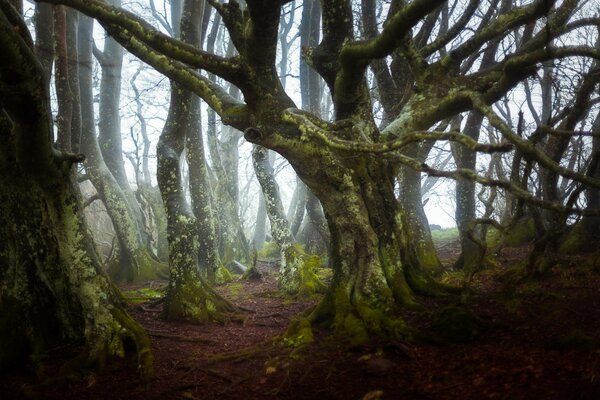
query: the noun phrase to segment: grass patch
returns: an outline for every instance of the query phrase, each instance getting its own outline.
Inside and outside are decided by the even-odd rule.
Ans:
[[[436,230],[431,230],[432,238],[435,241],[446,241],[451,240],[458,239],[459,235],[458,228],[454,227],[455,228],[451,228]]]
[[[159,299],[165,297],[165,292],[163,288],[155,288],[147,287],[134,290],[123,291],[123,295],[126,301],[136,304],[143,303],[150,301]]]

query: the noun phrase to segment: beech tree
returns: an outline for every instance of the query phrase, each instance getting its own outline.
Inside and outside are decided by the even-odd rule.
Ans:
[[[491,153],[518,148],[526,157],[537,160],[539,165],[596,188],[599,182],[581,173],[567,170],[516,134],[492,106],[521,82],[536,73],[545,61],[570,57],[599,58],[598,50],[584,43],[572,45],[554,41],[577,30],[597,25],[597,19],[578,16],[579,8],[589,6],[585,1],[567,0],[560,2],[545,0],[513,4],[507,11],[472,0],[465,9],[457,3],[450,9],[452,25],[446,30],[436,30],[441,0],[392,1],[384,21],[369,38],[359,38],[354,30],[352,1],[346,0],[322,1],[322,39],[318,45],[304,50],[305,61],[322,77],[330,91],[335,110],[335,121],[327,121],[306,110],[299,110],[280,84],[276,62],[277,37],[282,5],[287,1],[247,0],[243,12],[236,0],[223,4],[215,0],[207,0],[220,15],[238,54],[227,57],[217,56],[160,33],[132,13],[95,0],[51,0],[56,4],[68,5],[96,19],[123,47],[201,98],[228,124],[243,131],[246,141],[274,150],[286,158],[306,185],[322,203],[331,235],[329,262],[333,269],[333,281],[324,298],[305,321],[331,327],[352,342],[362,342],[371,335],[396,336],[409,334],[405,324],[390,312],[401,307],[419,306],[414,293],[443,294],[449,290],[433,280],[424,268],[428,257],[436,256],[419,249],[414,211],[411,192],[401,193],[397,199],[395,190],[400,168],[410,167],[414,172],[465,179],[510,190],[514,195],[542,208],[564,210],[563,204],[539,198],[524,189],[504,181],[478,176],[474,170],[435,171],[406,146],[433,140],[449,140],[476,151]],[[408,75],[398,103],[388,112],[389,123],[380,129],[375,122],[373,102],[366,78],[367,67],[377,60],[385,60],[393,54],[396,66]],[[511,143],[484,144],[456,131],[442,130],[454,116],[470,111],[479,113]],[[503,49],[484,70],[473,68],[486,48],[502,41]],[[243,102],[196,70],[213,74],[236,86],[243,95]],[[473,27],[470,23],[476,13],[490,16],[487,23]],[[305,334],[306,323],[299,324]]]
[[[84,339],[86,345],[82,354],[75,361],[74,367],[91,363],[104,363],[108,357],[123,355],[126,342],[133,342],[137,347],[140,372],[147,377],[152,373],[152,358],[149,339],[143,330],[122,308],[119,294],[102,271],[91,242],[86,234],[73,165],[83,161],[83,155],[56,150],[53,146],[53,129],[47,72],[35,55],[33,41],[21,15],[7,0],[0,1],[0,50],[4,56],[0,61],[0,181],[2,188],[0,196],[0,336],[3,346],[0,356],[0,369],[4,370],[29,360],[37,361],[41,352],[64,341]]]

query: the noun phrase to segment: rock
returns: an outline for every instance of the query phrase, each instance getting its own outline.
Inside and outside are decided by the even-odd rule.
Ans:
[[[246,272],[247,268],[247,267],[237,261],[234,260],[226,265],[226,267],[231,273],[236,274],[242,274]]]

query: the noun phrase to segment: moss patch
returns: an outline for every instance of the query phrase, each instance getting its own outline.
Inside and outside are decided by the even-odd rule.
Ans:
[[[314,342],[314,337],[310,321],[308,319],[299,317],[293,320],[290,324],[284,336],[283,340],[286,345],[293,347],[297,347]]]
[[[215,273],[215,282],[218,286],[219,285],[231,282],[234,280],[232,273],[222,265],[221,266],[220,264]]]
[[[280,253],[279,246],[274,242],[265,242],[265,243],[261,249],[257,252],[257,257],[262,260],[277,259],[281,258],[280,257]]]
[[[515,224],[514,226],[507,230],[503,237],[502,241],[504,245],[509,246],[518,246],[529,242],[535,238],[535,226],[533,218],[527,218]]]

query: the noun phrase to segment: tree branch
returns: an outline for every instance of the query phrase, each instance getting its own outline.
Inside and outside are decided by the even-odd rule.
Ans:
[[[474,151],[486,153],[507,152],[512,151],[513,147],[510,143],[490,144],[481,144],[469,137],[457,132],[416,131],[404,134],[398,139],[381,143],[363,142],[346,140],[330,136],[330,131],[326,130],[312,122],[304,113],[299,114],[289,109],[284,112],[283,120],[296,125],[301,132],[305,135],[318,138],[328,146],[337,150],[347,151],[351,152],[381,154],[394,152],[412,143],[427,140],[447,140],[459,143]],[[308,138],[301,138],[301,140],[308,140]]]
[[[451,69],[458,64],[464,59],[475,52],[484,44],[494,38],[504,35],[513,28],[521,25],[545,15],[555,2],[555,0],[540,0],[530,5],[519,7],[499,16],[485,26],[472,37],[456,49],[450,52],[441,61],[442,66]]]
[[[108,24],[105,27],[120,44],[132,53],[161,73],[181,84],[200,97],[222,118],[223,122],[242,130],[249,125],[248,118],[249,114],[246,105],[230,96],[223,88],[182,63],[174,60],[163,54],[158,53],[136,38],[129,35],[119,27]]]
[[[245,70],[237,58],[228,59],[209,53],[170,37],[154,29],[154,27],[130,11],[111,6],[98,0],[42,0],[52,4],[62,4],[73,8],[95,19],[108,31],[113,35],[118,31],[121,37],[130,36],[157,52],[195,68],[203,69],[235,84],[239,83],[244,80]]]
[[[524,140],[518,135],[512,131],[508,125],[496,114],[490,106],[486,104],[481,95],[472,93],[471,96],[474,108],[486,116],[491,125],[500,131],[506,139],[513,143],[518,150],[522,152],[523,156],[528,159],[536,161],[541,166],[558,174],[596,188],[600,188],[600,180],[592,178],[580,173],[565,168],[555,162],[539,150],[532,144]]]

